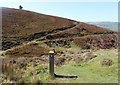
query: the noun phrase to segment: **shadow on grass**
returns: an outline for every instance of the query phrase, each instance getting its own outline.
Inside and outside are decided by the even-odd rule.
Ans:
[[[70,76],[60,75],[54,74],[54,77],[57,78],[78,78],[78,76]]]

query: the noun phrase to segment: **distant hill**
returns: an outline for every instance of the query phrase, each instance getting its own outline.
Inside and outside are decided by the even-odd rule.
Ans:
[[[109,29],[114,31],[118,31],[118,23],[116,22],[88,22],[86,23],[98,26]]]
[[[3,48],[4,49],[8,49],[17,45],[37,39],[41,40],[39,41],[43,41],[43,40],[47,43],[49,42],[47,41],[58,39],[72,39],[73,42],[77,37],[77,39],[85,36],[92,35],[109,34],[114,34],[115,32],[108,29],[107,29],[93,25],[85,24],[87,23],[80,22],[73,20],[59,17],[48,15],[38,13],[30,11],[17,9],[6,8],[2,8],[2,24],[3,22],[2,29],[3,27],[2,31],[3,35],[2,37],[3,41],[2,40]]]

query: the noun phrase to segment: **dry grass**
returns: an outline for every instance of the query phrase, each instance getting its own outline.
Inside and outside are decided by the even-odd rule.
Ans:
[[[69,26],[75,23],[75,21],[70,20],[62,18],[50,16],[37,13],[29,11],[23,10],[13,9],[7,8],[3,8],[2,11],[3,17],[2,15],[3,19],[3,36],[10,37],[25,37],[35,33],[48,31],[51,30],[56,29],[60,27],[67,26]]]
[[[23,43],[26,42],[36,39],[38,39],[42,37],[46,39],[46,37],[51,40],[51,39],[68,38],[75,37],[79,37],[94,34],[113,34],[114,32],[110,30],[109,30],[99,27],[92,25],[87,24],[85,23],[72,20],[64,18],[47,15],[42,14],[29,11],[16,9],[4,8],[2,8],[2,14],[3,22],[2,20],[3,26],[2,24],[3,39],[2,37],[3,43],[3,49],[5,50],[15,46]]]
[[[95,47],[103,49],[117,48],[118,44],[117,46],[117,42],[118,38],[116,34],[105,34],[101,35],[95,35],[83,37],[79,38],[81,37],[75,38],[74,37],[74,42],[80,47],[84,49],[89,49],[93,47]]]
[[[16,57],[14,58],[21,57],[39,57],[43,55],[45,55],[49,53],[49,49],[45,48],[35,44],[27,44],[29,45],[24,45],[20,47],[16,47],[16,48],[9,50],[6,51],[5,55],[9,57]]]

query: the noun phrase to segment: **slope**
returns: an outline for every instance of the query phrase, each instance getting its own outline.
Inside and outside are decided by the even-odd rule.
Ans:
[[[87,24],[85,23],[72,20],[59,17],[51,16],[29,11],[16,9],[6,8],[2,8],[2,24],[3,22],[2,31],[3,35],[2,37],[3,41],[2,42],[3,46],[3,50],[9,49],[15,46],[17,46],[23,43],[25,43],[31,41],[35,39],[46,40],[65,38],[72,37],[80,37],[88,35],[101,34],[112,34],[116,33],[110,30],[99,27],[92,25]]]

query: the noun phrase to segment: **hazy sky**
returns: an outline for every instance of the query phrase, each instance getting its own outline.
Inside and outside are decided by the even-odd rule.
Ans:
[[[19,5],[22,5],[23,6],[25,10],[29,10],[45,14],[57,16],[63,17],[71,19],[85,22],[94,21],[118,21],[118,2],[6,2],[8,3],[4,2],[0,2],[0,6],[3,7],[18,8]]]

